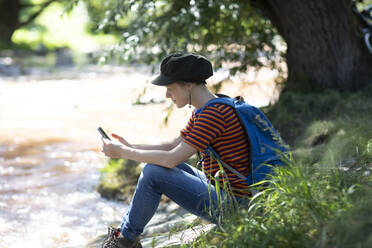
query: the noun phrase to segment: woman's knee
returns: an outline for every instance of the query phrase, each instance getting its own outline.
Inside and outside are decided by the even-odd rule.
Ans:
[[[156,186],[158,182],[164,180],[168,175],[165,173],[169,173],[169,169],[164,167],[159,166],[154,164],[146,164],[142,170],[142,172],[139,178],[138,184],[141,185],[147,184],[152,186],[150,187],[156,187]]]
[[[151,177],[168,172],[169,169],[166,168],[158,165],[152,164],[146,164],[143,169],[141,175],[143,177]]]

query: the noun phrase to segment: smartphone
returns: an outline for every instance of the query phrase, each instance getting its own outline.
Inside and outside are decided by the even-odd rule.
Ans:
[[[111,140],[110,138],[106,133],[100,126],[98,129],[98,130],[102,136],[102,137],[106,139]]]

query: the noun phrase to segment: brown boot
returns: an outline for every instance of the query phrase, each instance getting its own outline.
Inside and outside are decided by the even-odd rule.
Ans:
[[[122,236],[120,229],[111,227],[109,227],[108,230],[108,234],[104,241],[102,245],[102,248],[142,248],[142,246],[138,238],[134,241],[132,241]]]

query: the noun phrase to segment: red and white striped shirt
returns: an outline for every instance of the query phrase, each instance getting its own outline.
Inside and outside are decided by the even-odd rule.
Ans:
[[[206,175],[210,180],[210,175],[214,176],[219,169],[219,165],[215,160],[211,160],[210,156],[204,152],[209,144],[219,155],[222,161],[228,164],[245,176],[248,176],[250,168],[249,163],[250,152],[249,143],[243,128],[233,108],[227,105],[216,103],[205,107],[203,111],[194,111],[185,128],[181,130],[181,136],[185,142],[192,146],[202,153],[202,165]],[[228,178],[233,194],[239,197],[245,197],[250,196],[247,184],[237,176],[226,168],[224,168]],[[222,177],[219,177],[220,184],[223,185]]]

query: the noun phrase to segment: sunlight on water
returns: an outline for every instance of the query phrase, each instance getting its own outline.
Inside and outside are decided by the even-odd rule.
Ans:
[[[3,152],[8,159],[2,161],[0,169],[0,225],[1,247],[24,247],[25,243],[29,247],[60,247],[85,244],[98,235],[105,233],[107,224],[120,219],[127,205],[120,203],[107,201],[101,198],[95,190],[99,175],[98,168],[104,163],[103,159],[97,156],[97,152],[79,146],[79,144],[67,142],[60,143],[45,145],[41,144],[37,147],[33,147],[33,152],[21,157],[11,157],[11,153]]]
[[[140,142],[151,142],[151,136],[165,137],[172,132],[159,128],[162,120],[152,121],[153,116],[159,115],[164,109],[166,105],[142,106],[131,106],[150,78],[148,74],[134,72],[125,74],[112,72],[108,73],[98,73],[93,77],[63,80],[39,80],[24,78],[13,80],[8,78],[0,83],[0,248],[23,247],[69,247],[86,245],[105,233],[108,225],[119,222],[127,206],[123,203],[104,200],[95,190],[99,182],[99,168],[103,167],[106,160],[100,152],[101,140],[96,128],[101,124],[107,131],[111,130]],[[146,127],[145,123],[150,121],[156,125],[153,130]],[[159,88],[154,88],[155,95],[161,96],[164,92]],[[173,136],[179,131],[174,131]]]

